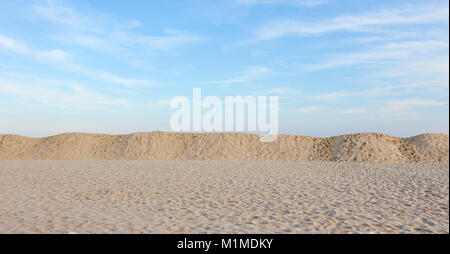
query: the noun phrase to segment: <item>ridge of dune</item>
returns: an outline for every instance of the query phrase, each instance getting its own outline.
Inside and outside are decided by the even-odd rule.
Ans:
[[[108,160],[213,160],[232,161],[236,160],[251,161],[319,161],[392,162],[432,162],[449,163],[449,136],[445,134],[424,134],[408,138],[402,138],[376,133],[358,133],[324,138],[290,135],[278,135],[276,142],[266,143],[259,142],[259,135],[242,133],[187,133],[149,132],[123,135],[68,133],[42,138],[32,138],[15,135],[0,135],[0,160],[87,160],[91,159]]]

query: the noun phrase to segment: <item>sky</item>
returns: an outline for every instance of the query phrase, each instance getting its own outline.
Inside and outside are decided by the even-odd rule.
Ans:
[[[379,132],[403,137],[426,133],[449,133],[449,1],[297,0],[250,0],[132,1],[110,0],[85,1],[53,0],[46,1],[14,0],[0,0],[0,133],[39,137],[68,132],[80,132],[120,134],[160,130],[170,132],[170,117],[176,109],[169,108],[169,102],[174,96],[183,95],[191,98],[193,87],[201,88],[203,96],[270,95],[279,97],[279,133],[318,136],[329,136],[360,132]]]

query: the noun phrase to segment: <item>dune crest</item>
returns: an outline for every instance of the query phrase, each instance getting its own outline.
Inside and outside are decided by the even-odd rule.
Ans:
[[[337,161],[376,162],[434,162],[449,163],[449,136],[445,134],[424,134],[408,138],[402,138],[376,133],[363,133],[337,136],[328,138],[319,138],[306,136],[286,135],[279,135],[276,142],[268,143],[260,143],[258,135],[239,133],[206,133],[202,134],[184,133],[151,132],[149,133],[137,133],[126,135],[115,135],[68,133],[42,138],[32,138],[14,135],[0,135],[0,160],[85,160],[89,159],[112,160],[212,160],[233,161],[237,160],[252,161]]]

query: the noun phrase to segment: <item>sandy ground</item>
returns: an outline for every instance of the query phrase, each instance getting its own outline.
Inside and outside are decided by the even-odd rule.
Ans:
[[[236,233],[449,233],[449,164],[386,164],[323,162],[270,162],[150,161],[1,161],[0,166],[0,233]]]

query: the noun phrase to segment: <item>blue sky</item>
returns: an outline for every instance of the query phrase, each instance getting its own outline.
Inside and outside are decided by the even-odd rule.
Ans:
[[[192,96],[192,87],[202,88],[203,95],[215,95],[222,98],[227,95],[279,95],[279,133],[326,136],[358,132],[380,132],[400,136],[409,136],[427,132],[449,133],[449,1],[279,0],[255,0],[129,1],[58,1],[0,0],[0,132],[34,136],[44,136],[67,132],[123,133],[160,130],[169,131],[169,118],[175,110],[168,107],[168,100],[177,95]]]

